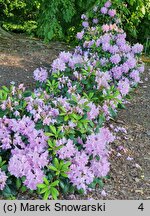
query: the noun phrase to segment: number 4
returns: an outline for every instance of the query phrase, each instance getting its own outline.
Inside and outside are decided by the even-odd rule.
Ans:
[[[143,203],[141,203],[138,208],[139,210],[143,211],[144,209]]]

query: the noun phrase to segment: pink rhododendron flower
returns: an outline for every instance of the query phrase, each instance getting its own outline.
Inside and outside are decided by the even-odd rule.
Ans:
[[[102,28],[103,32],[108,32],[110,29],[109,25],[107,24],[103,25]]]

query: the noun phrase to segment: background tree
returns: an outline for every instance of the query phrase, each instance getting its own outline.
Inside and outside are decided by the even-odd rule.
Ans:
[[[29,34],[33,34],[44,39],[47,42],[53,39],[69,41],[74,40],[75,35],[80,28],[81,24],[81,14],[91,11],[89,10],[97,3],[102,5],[106,0],[46,0],[21,0],[0,0],[0,6],[1,22],[4,29],[13,31],[18,32],[25,32]],[[132,42],[138,41],[142,43],[146,43],[146,38],[150,36],[150,0],[113,0],[114,7],[118,10],[123,23],[123,28],[127,33],[128,39]]]

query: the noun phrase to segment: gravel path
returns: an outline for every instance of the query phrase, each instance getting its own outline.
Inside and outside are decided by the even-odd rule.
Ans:
[[[47,45],[43,44],[40,40],[27,38],[26,37],[22,35],[15,35],[14,33],[13,37],[9,38],[10,37],[6,38],[0,36],[0,86],[4,85],[9,86],[11,81],[13,81],[17,84],[24,83],[27,88],[33,89],[35,84],[33,78],[33,72],[36,68],[41,67],[46,67],[48,70],[50,67],[50,63],[51,63],[53,59],[55,59],[60,51],[66,49],[66,45],[62,43],[56,42],[52,42]]]
[[[143,75],[143,81],[132,95],[132,98],[126,106],[126,109],[120,111],[116,120],[112,124],[116,127],[120,126],[126,128],[128,134],[119,134],[121,140],[117,140],[112,146],[112,152],[110,158],[111,168],[110,179],[105,180],[105,184],[104,189],[107,194],[106,196],[101,196],[101,188],[83,197],[81,196],[74,196],[66,197],[66,199],[139,199],[150,199],[150,70],[148,65],[144,74]],[[41,66],[49,68],[51,61],[55,59],[59,52],[65,48],[65,44],[56,43],[52,43],[47,46],[36,40],[31,40],[21,36],[14,36],[13,40],[8,38],[9,39],[0,38],[0,86],[4,85],[8,86],[11,81],[15,81],[17,84],[23,82],[29,88],[34,88],[33,73],[34,69]],[[20,199],[30,199],[28,195],[22,195],[17,198]],[[123,150],[117,150],[120,145]]]

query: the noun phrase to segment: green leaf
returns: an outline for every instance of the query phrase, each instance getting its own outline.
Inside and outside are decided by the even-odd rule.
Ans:
[[[21,188],[22,193],[26,192],[27,191],[27,187],[23,185]]]
[[[58,186],[59,182],[59,180],[57,180],[52,183],[49,185],[52,187]]]
[[[37,185],[39,189],[40,187],[41,189],[46,187],[46,185],[44,184],[39,184]]]
[[[49,182],[46,177],[44,177],[44,181],[46,185],[49,185]]]
[[[49,137],[50,136],[54,136],[54,134],[50,133],[45,133],[45,135]]]
[[[23,97],[30,97],[32,94],[32,92],[30,91],[26,91],[23,93]]]
[[[111,108],[109,108],[110,113],[112,118],[116,118],[117,114],[116,111]]]
[[[63,189],[63,193],[66,194],[69,192],[69,185],[67,183]]]
[[[69,193],[73,194],[75,192],[75,188],[72,184],[69,188]]]
[[[19,177],[16,181],[16,186],[19,191],[20,186],[21,188],[22,183],[20,178]]]
[[[50,125],[50,128],[52,132],[56,135],[56,130],[55,126]]]
[[[6,185],[3,191],[3,192],[6,196],[10,196],[11,194],[11,190],[9,186],[7,185]]]
[[[65,173],[61,173],[61,177],[62,176],[66,178],[69,176]]]
[[[2,162],[2,157],[0,155],[0,165]]]
[[[7,112],[0,109],[0,118],[4,118],[3,117],[6,113]]]
[[[58,169],[59,169],[59,162],[57,158],[54,158],[53,162],[55,167]]]
[[[63,182],[61,180],[59,183],[61,188],[64,189],[65,186]]]
[[[57,171],[57,168],[53,166],[51,166],[48,167],[50,170]]]
[[[7,93],[9,93],[9,89],[5,86],[2,86],[2,89]]]
[[[71,163],[69,160],[68,162],[66,162],[63,166],[63,167],[67,167],[67,169],[69,165],[70,167]]]
[[[48,189],[49,190],[47,186],[41,190],[40,193],[41,194],[45,193]]]
[[[67,114],[64,118],[64,121],[68,121],[69,117]]]
[[[118,108],[122,109],[126,109],[125,105],[121,103],[119,103],[118,106]]]
[[[52,196],[54,200],[57,200],[57,198],[59,194],[58,190],[56,188],[52,187],[51,187],[50,191],[51,191]]]
[[[75,95],[72,95],[72,97],[73,101],[77,102],[77,99]]]
[[[49,197],[51,192],[49,191],[51,190],[47,190],[44,195],[43,199],[46,200],[48,200]]]
[[[61,169],[62,172],[67,172],[69,170],[68,166],[69,167],[71,163],[69,162],[66,163],[68,164],[64,164]]]
[[[64,107],[60,106],[60,108],[59,106],[60,110],[64,112],[65,114],[66,112],[66,111]]]

